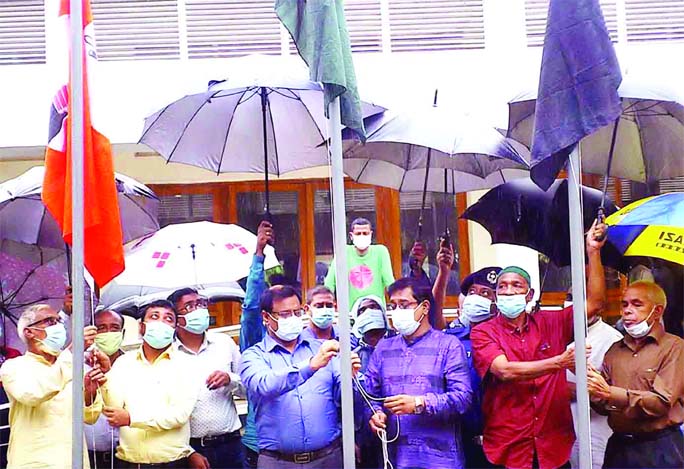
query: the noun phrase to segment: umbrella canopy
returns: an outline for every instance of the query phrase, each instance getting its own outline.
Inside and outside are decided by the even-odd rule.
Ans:
[[[527,176],[529,152],[525,147],[501,135],[495,128],[473,123],[466,117],[442,108],[434,106],[419,108],[403,113],[368,119],[368,137],[364,145],[359,142],[348,143],[344,156],[344,172],[357,182],[384,186],[406,192],[423,191],[427,171],[427,190],[434,192],[462,192],[493,187],[509,179]]]
[[[640,200],[631,204],[607,218],[605,222],[609,225],[608,236],[610,243],[626,256],[638,256],[659,258],[679,264],[684,266],[684,192],[674,192]]]
[[[609,175],[641,182],[652,182],[684,175],[684,159],[681,152],[684,147],[684,97],[673,91],[627,77],[623,81],[618,91],[621,99],[623,111],[619,121],[615,142],[611,167]],[[535,90],[520,94],[509,103],[509,120],[508,135],[529,147],[532,143],[537,92]],[[614,125],[608,125],[581,140],[582,172],[605,175],[607,171]]]
[[[571,265],[568,207],[567,180],[556,180],[546,192],[541,189],[530,179],[519,179],[499,186],[486,193],[481,199],[466,210],[461,217],[479,223],[490,233],[493,243],[503,243],[525,246],[543,253],[559,266]],[[602,201],[602,191],[582,186],[582,192],[584,211],[584,226],[587,231],[592,225],[596,212]],[[602,253],[605,265],[622,268],[621,254],[608,245]],[[613,213],[619,209],[610,201],[606,205],[606,213]]]
[[[171,290],[183,287],[230,282],[236,281],[248,275],[256,245],[256,236],[240,226],[205,222],[168,225],[155,233],[126,247],[126,270],[115,279],[116,283],[120,285],[155,287]],[[266,246],[265,270],[279,265],[272,247]]]
[[[235,68],[235,72],[227,81],[211,82],[207,92],[187,96],[169,104],[147,118],[140,142],[149,146],[169,161],[197,166],[217,173],[228,172],[256,172],[280,175],[293,171],[328,164],[327,148],[323,144],[327,136],[323,87],[307,78],[306,71],[285,67],[277,57],[245,57]],[[383,112],[384,108],[362,102],[363,117]]]
[[[42,186],[45,168],[37,165],[18,177],[0,184],[0,239],[7,239],[54,249],[65,250],[65,245],[61,231],[56,221],[47,210],[41,199]],[[149,188],[131,178],[120,174],[115,174],[124,239],[125,243],[146,235],[159,229],[157,218],[158,214],[159,199]]]
[[[137,316],[139,308],[153,301],[161,299],[166,299],[176,290],[166,288],[141,286],[121,285],[115,280],[107,285],[101,294],[100,303],[104,308],[122,312],[132,313]],[[237,282],[224,282],[226,283],[199,285],[195,286],[199,294],[207,298],[211,301],[240,300],[244,298],[244,291]]]

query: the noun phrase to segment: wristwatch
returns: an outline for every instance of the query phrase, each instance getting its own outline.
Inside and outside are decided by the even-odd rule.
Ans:
[[[414,414],[421,414],[424,412],[425,408],[424,400],[422,396],[416,396],[415,399],[415,405]]]

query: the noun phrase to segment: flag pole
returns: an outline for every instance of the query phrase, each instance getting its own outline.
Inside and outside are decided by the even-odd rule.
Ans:
[[[351,364],[350,322],[349,315],[349,286],[347,281],[346,236],[346,213],[344,187],[344,177],[342,155],[342,129],[340,107],[340,98],[336,97],[329,105],[328,134],[330,141],[329,147],[331,167],[331,190],[333,210],[333,229],[334,251],[336,274],[336,296],[339,315],[338,323],[339,329],[341,374],[342,434],[344,469],[355,469],[355,452],[354,429],[353,398]]]
[[[592,469],[591,447],[590,408],[587,381],[587,358],[585,353],[587,328],[586,321],[586,300],[585,253],[583,214],[581,195],[581,186],[580,145],[577,144],[569,157],[567,166],[568,182],[568,199],[571,257],[574,337],[575,341],[575,363],[577,414],[577,437],[579,441],[579,469]]]
[[[72,329],[73,376],[72,383],[72,468],[83,469],[83,411],[84,399],[83,392],[84,346],[83,335],[85,306],[84,273],[84,173],[83,169],[84,141],[84,75],[83,0],[70,0],[71,62],[70,99],[71,111],[67,117],[70,121],[72,189],[72,269],[73,294]]]

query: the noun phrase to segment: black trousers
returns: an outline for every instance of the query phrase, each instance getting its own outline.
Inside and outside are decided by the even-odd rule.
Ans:
[[[167,463],[149,464],[142,464],[132,463],[116,459],[114,465],[115,469],[188,469],[188,458],[184,458],[179,460]]]
[[[621,434],[613,434],[608,441],[605,456],[603,469],[634,469],[638,468],[661,469],[684,468],[684,435],[679,427],[671,427],[654,435],[638,436],[631,437]]]

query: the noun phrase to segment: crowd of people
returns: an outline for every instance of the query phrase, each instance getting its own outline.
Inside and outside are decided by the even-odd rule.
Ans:
[[[637,281],[626,288],[620,304],[624,335],[601,319],[606,307],[605,277],[601,261],[605,226],[595,224],[586,237],[588,350],[576,351],[573,342],[573,305],[555,311],[537,306],[529,273],[517,266],[483,268],[463,279],[459,318],[447,325],[442,311],[448,275],[454,258],[451,246],[443,242],[438,253],[439,272],[433,283],[414,262],[409,276],[394,280],[386,247],[372,244],[372,228],[366,219],[352,222],[349,270],[352,329],[352,366],[357,467],[367,468],[477,468],[504,467],[514,469],[577,467],[576,420],[575,353],[586,353],[590,362],[586,372],[591,403],[592,457],[594,468],[684,468],[684,340],[665,331],[662,320],[668,302],[662,289],[653,282]],[[84,376],[85,464],[99,468],[184,468],[337,469],[342,467],[341,384],[335,274],[332,268],[325,283],[302,295],[297,286],[284,280],[268,283],[264,271],[264,247],[273,241],[273,227],[265,221],[258,228],[256,251],[246,284],[238,346],[229,337],[209,330],[208,301],[189,286],[142,307],[139,328],[142,346],[125,354],[121,349],[125,321],[116,311],[100,310],[84,332],[88,367]],[[62,314],[47,305],[34,305],[25,310],[17,324],[28,353],[2,363],[0,378],[10,402],[9,468],[68,467],[71,460],[71,356]],[[248,413],[243,429],[234,398],[248,398]]]

